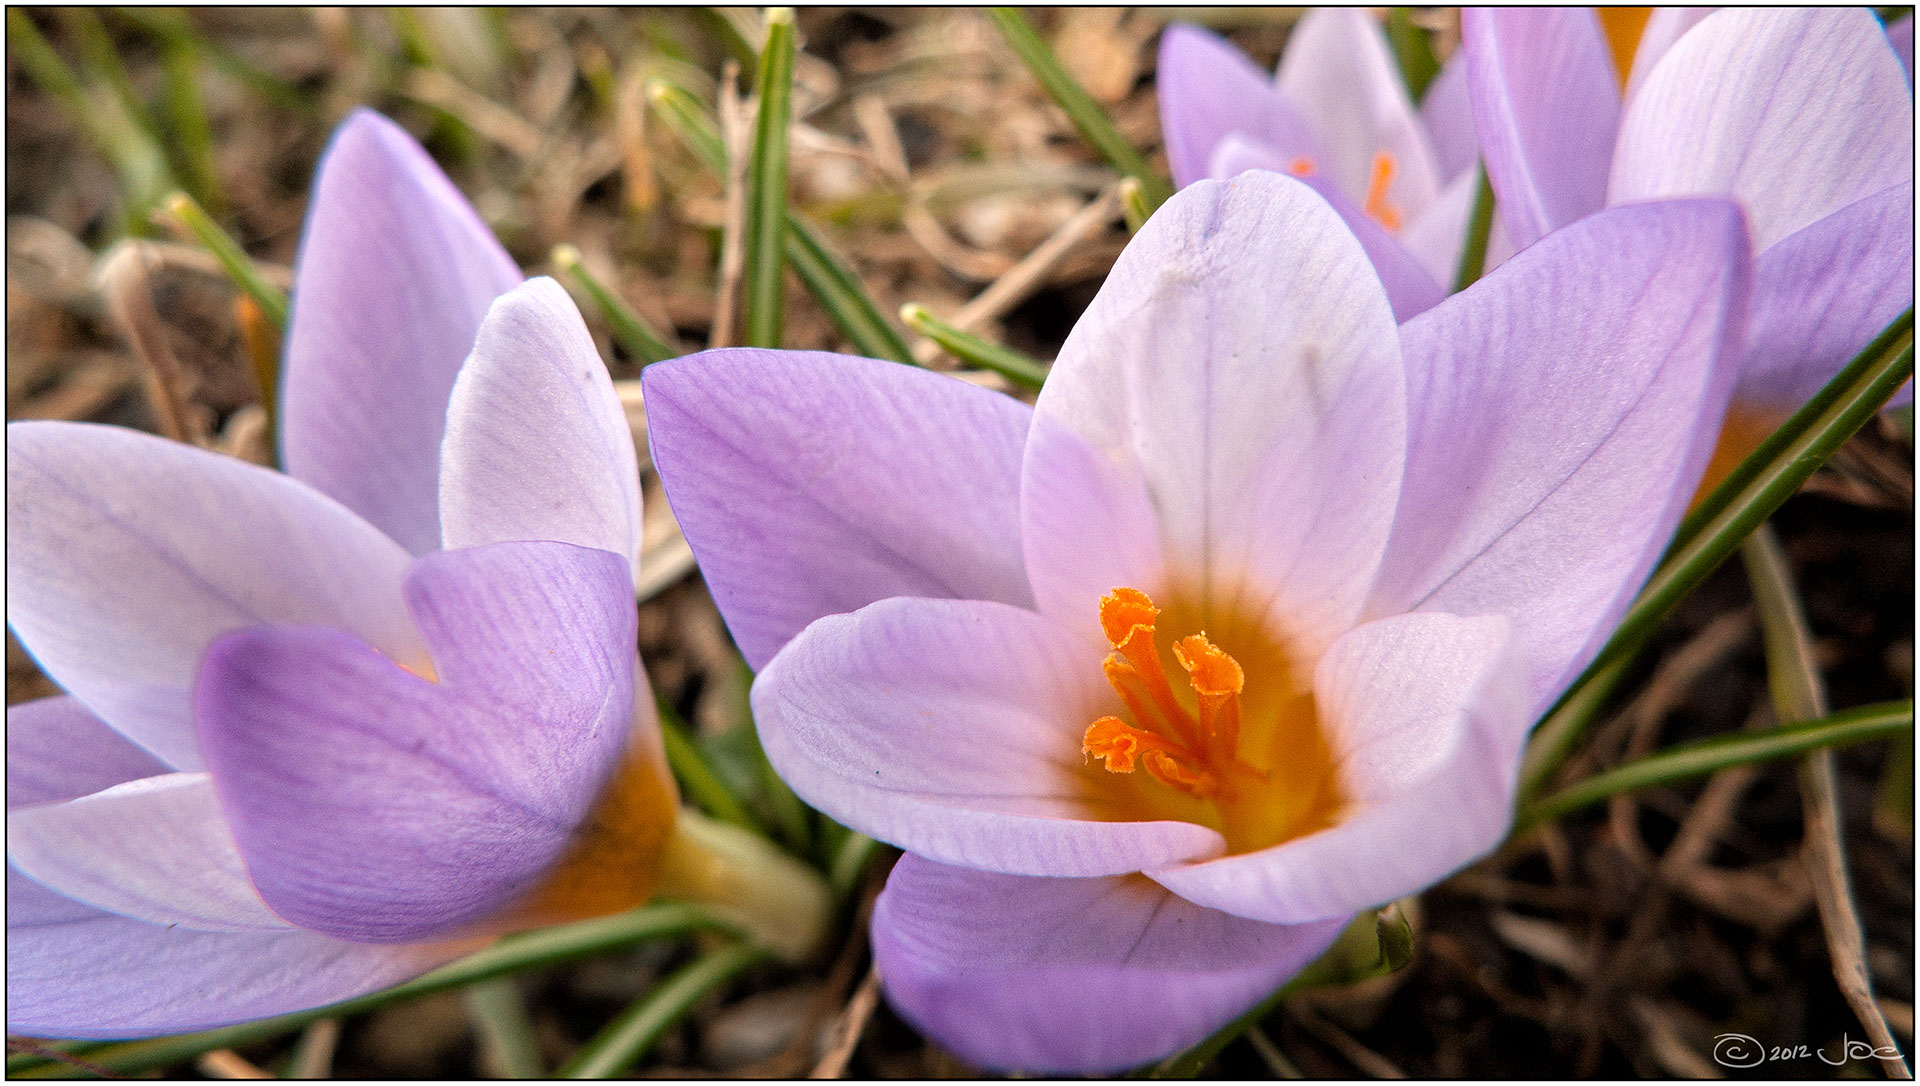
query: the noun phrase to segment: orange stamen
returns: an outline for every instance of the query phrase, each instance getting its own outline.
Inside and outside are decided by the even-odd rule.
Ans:
[[[1231,761],[1237,750],[1240,722],[1240,695],[1244,686],[1244,671],[1233,657],[1211,643],[1203,633],[1185,637],[1174,645],[1173,652],[1177,660],[1188,673],[1191,685],[1198,698],[1201,733],[1206,737],[1210,753],[1216,760]]]
[[[1403,224],[1401,212],[1388,201],[1388,190],[1397,168],[1397,160],[1385,150],[1376,153],[1372,163],[1372,169],[1367,193],[1363,207],[1364,212],[1390,232],[1398,232]]]
[[[1313,161],[1309,158],[1301,157],[1293,160],[1287,167],[1287,172],[1291,175],[1297,177],[1305,177],[1314,172],[1316,167]]]
[[[1238,662],[1201,634],[1183,638],[1172,650],[1186,672],[1200,708],[1199,720],[1176,700],[1155,646],[1155,624],[1160,612],[1143,592],[1118,587],[1100,601],[1101,628],[1115,651],[1104,660],[1104,673],[1135,724],[1108,715],[1097,720],[1083,733],[1083,752],[1104,760],[1108,772],[1130,773],[1142,765],[1157,781],[1203,799],[1220,791],[1216,767],[1234,767],[1240,720],[1239,699],[1245,676]]]

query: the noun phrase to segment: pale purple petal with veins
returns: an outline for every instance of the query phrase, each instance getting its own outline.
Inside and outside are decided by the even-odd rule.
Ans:
[[[7,877],[7,1032],[44,1037],[116,1039],[178,1033],[295,1011],[364,994],[418,975],[471,949],[454,943],[393,947],[343,942],[305,931],[221,933],[155,925],[93,909],[34,884],[9,866]]]
[[[550,540],[622,554],[638,576],[641,512],[638,465],[630,429],[607,370],[575,305],[557,282],[541,276],[518,287],[494,302],[452,391],[440,464],[439,502],[444,545],[449,549],[513,540]]]
[[[1330,945],[1344,927],[1341,920],[1298,926],[1271,926],[1192,905],[1141,876],[1088,879],[1038,878],[985,873],[940,865],[909,854],[896,864],[872,913],[874,957],[895,1010],[963,1059],[988,1068],[1050,1075],[1111,1073],[1195,1044],[1272,991]]]
[[[976,598],[1030,606],[1018,531],[1018,469],[1032,411],[1017,400],[948,377],[889,362],[820,353],[735,348],[711,351],[651,366],[642,374],[651,434],[655,457],[670,503],[718,606],[749,665],[760,669],[809,622],[892,596]]]
[[[1471,168],[1479,158],[1479,142],[1473,118],[1464,53],[1457,51],[1442,67],[1427,89],[1420,104],[1420,114],[1433,147],[1440,176],[1449,181]]]
[[[463,197],[410,135],[372,111],[356,110],[340,127],[322,158],[296,264],[281,391],[281,443],[288,473],[338,499],[416,554],[439,549],[438,464],[450,393],[490,302],[523,280],[518,269]]]
[[[1357,618],[1391,525],[1404,452],[1404,385],[1392,312],[1374,270],[1348,227],[1312,189],[1291,178],[1255,171],[1228,182],[1202,181],[1178,192],[1137,234],[1064,344],[1038,403],[1023,470],[1022,512],[1029,574],[1040,609],[1077,628],[1096,614],[1100,597],[1119,584],[1155,594],[1177,578],[1203,578],[1214,607],[1270,621],[1272,628],[1310,654]],[[1143,512],[1158,531],[1141,531]]]
[[[1482,155],[1503,221],[1518,249],[1606,205],[1607,178],[1620,118],[1620,95],[1613,62],[1593,11],[1583,8],[1467,9],[1462,12],[1462,41]]]
[[[312,627],[266,626],[228,635],[209,651],[197,699],[202,738],[222,801],[260,895],[281,915],[312,931],[367,942],[400,942],[440,936],[495,912],[532,887],[566,848],[631,741],[635,620],[626,561],[616,554],[551,542],[499,544],[426,556],[409,576],[406,595],[433,652],[438,683],[414,676],[341,631]]]
[[[217,635],[268,622],[326,624],[352,631],[394,658],[418,664],[425,654],[398,592],[408,558],[404,550],[344,507],[283,475],[224,456],[126,429],[65,422],[19,422],[7,426],[7,614],[15,633],[49,676],[110,725],[175,768],[198,769],[202,764],[192,724],[190,690],[203,653]]]
[[[1787,237],[1761,253],[1755,263],[1751,329],[1736,398],[1744,407],[1783,420],[1824,386],[1899,313],[1913,303],[1914,189],[1910,181],[1848,206]]]
[[[6,710],[6,802],[8,810],[35,804],[59,802],[84,796],[126,781],[169,773],[171,768],[120,735],[71,697],[55,696],[10,706]]]
[[[1907,81],[1880,25],[1865,9],[1725,9],[1706,18],[1669,50],[1639,89],[1623,119],[1608,192],[1609,203],[1708,194],[1730,194],[1745,206],[1756,252],[1859,200],[1913,179],[1913,104]]]
[[[1393,173],[1386,192],[1389,202],[1411,216],[1424,210],[1437,196],[1446,179],[1440,174],[1434,152],[1379,24],[1362,8],[1318,7],[1309,10],[1294,27],[1276,72],[1275,85],[1281,95],[1300,112],[1327,151],[1327,158],[1315,164],[1350,195],[1370,192],[1377,154],[1391,155]]]
[[[1663,549],[1710,454],[1738,368],[1749,280],[1746,238],[1735,204],[1698,199],[1607,210],[1551,235],[1446,304],[1403,328],[1411,415],[1409,464],[1398,517],[1370,614],[1388,615],[1414,609],[1513,616],[1542,711],[1605,636]]]
[[[1233,44],[1202,28],[1177,23],[1168,26],[1161,38],[1155,86],[1174,184],[1182,188],[1206,177],[1222,177],[1210,170],[1220,142],[1236,133],[1283,156],[1321,162],[1327,155],[1307,120],[1276,90],[1273,80]]]
[[[992,602],[895,598],[813,623],[782,651],[756,681],[751,698],[762,741],[774,766],[802,798],[852,828],[940,862],[1022,874],[1109,875],[1219,852],[1223,841],[1212,829],[1184,822],[1105,821],[1085,794],[1081,735],[1107,702],[1098,639],[1058,628],[1042,615]]]

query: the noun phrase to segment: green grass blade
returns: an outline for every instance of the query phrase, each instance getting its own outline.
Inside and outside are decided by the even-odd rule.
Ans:
[[[142,31],[168,45],[183,45],[191,48],[222,72],[249,87],[278,106],[318,120],[320,112],[313,96],[263,69],[196,31],[183,11],[173,8],[118,7],[110,10],[115,18]]]
[[[1387,12],[1386,31],[1399,67],[1412,99],[1416,103],[1420,102],[1433,79],[1437,76],[1440,66],[1433,52],[1427,32],[1413,23],[1410,17],[1410,9],[1405,7],[1390,7]]]
[[[1115,169],[1141,181],[1143,198],[1150,208],[1156,208],[1173,194],[1170,183],[1153,172],[1140,154],[1121,136],[1101,108],[1065,69],[1018,8],[992,6],[985,11],[1051,98],[1065,111],[1078,130]]]
[[[288,315],[287,296],[267,281],[241,247],[220,229],[200,206],[184,192],[174,192],[164,202],[166,212],[185,225],[197,240],[212,253],[236,284],[261,310],[276,327],[284,329]]]
[[[492,1064],[491,1070],[501,1077],[513,1079],[540,1078],[545,1071],[536,1034],[520,989],[511,977],[500,977],[470,985],[461,995],[485,1056],[483,1062]]]
[[[852,272],[821,243],[804,221],[789,212],[784,237],[785,258],[856,350],[868,356],[912,365],[917,364],[901,334],[885,319]],[[684,89],[661,79],[649,84],[648,95],[656,113],[713,172],[725,173],[728,153],[714,123],[699,100]]]
[[[681,356],[685,352],[672,345],[626,302],[586,270],[579,250],[569,243],[555,246],[550,257],[566,280],[588,295],[619,341],[628,352],[646,364]]]
[[[1515,837],[1540,824],[1619,793],[1694,778],[1739,765],[1775,760],[1818,749],[1895,736],[1913,727],[1913,704],[1910,700],[1862,707],[1809,722],[1723,735],[1662,750],[1579,782],[1523,809],[1515,825]]]
[[[1129,233],[1137,233],[1150,217],[1154,209],[1148,203],[1145,197],[1143,186],[1137,178],[1127,177],[1122,180],[1119,191],[1123,214]]]
[[[701,907],[681,903],[657,904],[615,915],[510,936],[474,954],[394,988],[323,1007],[202,1032],[112,1044],[84,1050],[85,1059],[117,1074],[136,1075],[185,1061],[212,1050],[237,1046],[284,1035],[321,1018],[351,1015],[405,999],[461,987],[495,977],[556,964],[650,940],[683,935],[704,930],[738,933],[734,927]],[[17,1078],[84,1078],[84,1071],[53,1062],[18,1072]]]
[[[858,886],[864,873],[881,846],[879,841],[856,832],[848,831],[835,850],[828,872],[828,885],[835,901],[846,902]]]
[[[1468,226],[1451,290],[1456,293],[1469,287],[1484,274],[1489,238],[1494,216],[1495,199],[1484,165],[1476,165],[1478,178]]]
[[[755,47],[727,15],[714,7],[699,7],[691,11],[696,20],[716,38],[733,58],[741,64],[743,70],[752,70],[758,59],[758,53]]]
[[[998,373],[1014,383],[1036,390],[1043,385],[1047,372],[1046,364],[1011,348],[993,344],[942,321],[918,303],[909,303],[901,308],[901,318],[911,329],[926,336],[964,362]]]
[[[163,99],[175,149],[175,165],[187,189],[205,206],[218,211],[226,205],[215,164],[213,137],[199,83],[200,57],[193,47],[183,44],[169,44],[162,50],[166,90]]]
[[[1913,371],[1913,311],[1910,306],[1831,381],[1738,466],[1679,526],[1675,541],[1594,661],[1561,699],[1561,705],[1589,696],[1586,689],[1608,665],[1641,643],[1664,614],[1724,560],[1754,528],[1783,503],[1822,464],[1885,403]]]
[[[794,61],[793,12],[791,8],[773,8],[766,17],[767,38],[759,59],[756,87],[758,102],[753,141],[747,170],[744,304],[744,337],[748,346],[776,348],[781,345],[784,317],[785,278],[784,237],[787,221],[788,146]]]
[[[1605,665],[1593,674],[1592,680],[1579,686],[1574,694],[1562,700],[1537,726],[1528,741],[1519,773],[1517,795],[1523,805],[1538,795],[1548,784],[1553,774],[1571,753],[1579,738],[1584,735],[1625,680],[1632,656],[1624,655]]]
[[[712,767],[678,715],[662,700],[658,707],[666,754],[673,773],[701,809],[715,818],[755,833],[764,833],[764,828],[753,819],[742,801]]]
[[[706,954],[664,980],[585,1045],[556,1075],[567,1079],[598,1079],[616,1077],[636,1063],[659,1037],[711,991],[734,976],[771,955],[764,948],[745,942],[730,944]]]

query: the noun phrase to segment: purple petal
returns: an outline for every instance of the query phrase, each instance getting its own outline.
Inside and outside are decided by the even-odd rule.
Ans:
[[[627,563],[609,552],[544,542],[503,544],[426,556],[409,577],[406,596],[433,651],[438,683],[408,673],[345,633],[312,627],[261,627],[229,635],[209,650],[197,698],[203,746],[253,881],[274,911],[305,928],[366,942],[412,941],[452,930],[496,912],[533,886],[567,847],[628,747],[632,726],[635,620]]]
[[[1581,8],[1464,8],[1462,33],[1475,121],[1486,168],[1505,224],[1522,250],[1544,235],[1601,208],[1606,202],[1608,169],[1620,120],[1620,93],[1612,57],[1592,10]]]
[[[224,456],[126,429],[62,422],[26,422],[7,426],[7,620],[47,674],[115,729],[177,769],[202,766],[193,731],[189,691],[201,656],[213,639],[232,629],[272,622],[325,624],[348,629],[399,660],[422,663],[426,657],[398,592],[408,557],[401,548],[340,505],[283,475]]]
[[[1154,595],[1180,584],[1209,598],[1197,625],[1222,627],[1227,607],[1312,654],[1357,617],[1390,526],[1403,461],[1403,386],[1393,314],[1355,235],[1314,190],[1290,178],[1255,171],[1228,182],[1199,182],[1177,193],[1134,238],[1065,343],[1037,406],[1024,466],[1023,509],[1028,570],[1040,608],[1073,629],[1093,629],[1101,596],[1122,584]]]
[[[1631,102],[1640,87],[1662,58],[1683,35],[1716,10],[1710,7],[1659,7],[1652,9],[1636,46],[1624,96],[1625,101]]]
[[[1725,9],[1708,17],[1676,43],[1641,86],[1623,120],[1608,195],[1612,203],[1690,195],[1731,194],[1745,206],[1756,252],[1841,208],[1913,178],[1913,113],[1908,83],[1879,23],[1864,9]]]
[[[542,276],[517,287],[494,303],[452,391],[441,455],[439,501],[444,546],[450,549],[511,540],[550,540],[610,551],[627,557],[637,577],[641,511],[638,466],[630,430],[609,375],[572,300],[555,281]]]
[[[1784,419],[1834,377],[1876,334],[1913,301],[1914,188],[1911,181],[1850,205],[1783,239],[1760,254],[1755,263],[1752,318],[1736,401],[1762,417]]]
[[[289,928],[278,932],[216,933],[152,924],[87,908],[46,890],[9,868],[7,882],[7,1029],[10,1034],[60,1038],[126,1038],[191,1031],[318,1006],[383,988],[424,972],[472,948],[457,943],[387,947],[344,942]]]
[[[1463,52],[1456,51],[1429,85],[1420,104],[1420,115],[1435,152],[1435,159],[1441,179],[1450,180],[1474,167],[1480,153],[1469,89],[1467,64]]]
[[[752,703],[768,758],[799,796],[845,825],[936,861],[1010,873],[1076,876],[1117,874],[1218,852],[1222,838],[1210,829],[1186,822],[1117,822],[1088,796],[1088,768],[1080,744],[1087,726],[1104,713],[1103,644],[1061,630],[1044,617],[999,603],[895,598],[813,623],[778,654],[753,687]]]
[[[1903,67],[1910,91],[1912,86],[1915,35],[1914,30],[1914,16],[1910,13],[1886,25],[1885,30],[1891,46]]]
[[[1306,120],[1276,90],[1272,79],[1230,42],[1197,26],[1170,24],[1162,34],[1156,78],[1156,88],[1169,163],[1176,185],[1182,187],[1207,177],[1222,177],[1210,170],[1216,150],[1227,137],[1236,133],[1280,156],[1283,163],[1297,157],[1323,163],[1327,156]]]
[[[342,123],[321,160],[297,262],[285,357],[281,419],[283,456],[288,472],[341,501],[416,554],[439,549],[438,462],[450,391],[491,301],[522,281],[521,273],[471,207],[413,138],[388,119],[359,109]]]
[[[1016,400],[937,374],[888,362],[814,352],[727,349],[656,364],[643,374],[653,458],[675,513],[718,605],[749,664],[760,669],[809,622],[893,596],[990,599],[1021,606],[1031,603],[1020,551],[1018,501],[1019,463],[1032,411]]]
[[[1479,183],[1477,172],[1467,172],[1449,182],[1423,211],[1409,220],[1397,236],[1401,244],[1437,283],[1452,283],[1457,273]],[[1403,323],[1418,313],[1402,316],[1396,311]],[[1496,265],[1490,261],[1483,268],[1483,273]]]
[[[1295,176],[1320,194],[1339,215],[1358,240],[1387,294],[1396,321],[1406,321],[1438,303],[1447,294],[1419,259],[1396,236],[1385,229],[1341,191],[1331,178],[1317,171]],[[1285,159],[1267,147],[1234,134],[1220,143],[1213,160],[1212,176],[1232,179],[1249,170],[1287,173]]]
[[[72,697],[50,697],[6,707],[6,801],[8,810],[30,805],[59,802],[84,796],[124,782],[168,773],[169,767],[118,734]]]
[[[1442,181],[1433,152],[1379,24],[1361,8],[1320,7],[1309,10],[1293,28],[1274,81],[1280,94],[1300,112],[1327,152],[1327,159],[1315,162],[1319,171],[1330,175],[1349,197],[1363,199],[1370,189],[1377,154],[1389,154],[1395,168],[1387,189],[1388,202],[1410,217],[1425,209],[1438,194]]]
[[[1469,289],[1402,329],[1411,413],[1409,460],[1398,519],[1370,614],[1417,610],[1509,615],[1516,624],[1539,708],[1546,705],[1603,639],[1671,536],[1711,452],[1735,375],[1750,276],[1739,212],[1725,200],[1697,200],[1614,208],[1551,235]]]
[[[1343,928],[1342,920],[1299,926],[1268,925],[1192,905],[1140,876],[1089,879],[1037,878],[968,871],[906,855],[896,864],[873,910],[873,953],[891,1003],[906,1019],[970,1063],[994,1069],[1053,1075],[1109,1073],[1172,1054],[1198,1042],[1273,991],[1329,946]]]
[[[10,811],[7,820],[8,860],[22,872],[63,895],[96,907],[148,922],[206,931],[274,931],[289,926],[256,895],[207,773],[174,773],[124,783],[72,801]]]
[[[1354,628],[1327,650],[1315,667],[1314,692],[1320,722],[1332,747],[1348,805],[1338,825],[1261,850],[1148,873],[1186,900],[1254,920],[1287,925],[1342,918],[1424,888],[1500,843],[1510,819],[1519,750],[1528,723],[1519,674],[1508,654],[1510,624],[1500,618],[1467,618],[1432,613],[1396,616]]]

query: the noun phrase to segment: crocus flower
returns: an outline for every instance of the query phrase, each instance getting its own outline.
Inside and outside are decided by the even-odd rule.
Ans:
[[[341,126],[323,160],[298,262],[280,415],[286,475],[126,429],[51,421],[7,426],[7,618],[21,642],[67,694],[8,709],[8,1030],[43,1036],[132,1036],[192,1029],[319,1005],[396,983],[515,928],[611,911],[642,902],[675,806],[636,652],[632,579],[641,528],[635,448],[608,375],[573,304],[551,279],[528,281],[421,148],[389,120],[361,111]]]
[[[1196,181],[1164,204],[1131,243],[1067,340],[1034,407],[924,370],[831,354],[730,349],[658,364],[644,374],[654,457],[679,521],[742,652],[760,671],[751,698],[769,758],[802,797],[845,824],[905,849],[873,914],[875,960],[894,1006],[966,1060],[1048,1073],[1114,1070],[1173,1052],[1226,1023],[1315,957],[1354,914],[1419,889],[1493,847],[1508,826],[1519,748],[1535,716],[1591,656],[1657,557],[1682,509],[1675,483],[1703,465],[1730,387],[1748,283],[1748,243],[1738,210],[1725,200],[1673,201],[1612,210],[1553,236],[1402,327],[1354,234],[1312,189],[1282,175],[1252,171],[1228,182]]]
[[[1913,119],[1910,80],[1894,42],[1911,51],[1911,23],[1888,34],[1864,9],[1658,9],[1639,31],[1601,23],[1589,9],[1467,9],[1462,31],[1472,103],[1488,171],[1504,220],[1522,246],[1606,206],[1672,196],[1718,194],[1737,199],[1745,207],[1756,253],[1751,328],[1734,401],[1708,484],[1715,482],[1832,377],[1913,299]]]
[[[1290,173],[1312,183],[1340,212],[1375,263],[1398,318],[1405,320],[1438,302],[1454,279],[1474,197],[1478,151],[1463,66],[1457,55],[1442,68],[1416,110],[1379,24],[1359,8],[1316,8],[1304,15],[1293,29],[1275,75],[1269,77],[1232,43],[1194,26],[1171,24],[1161,38],[1156,86],[1167,153],[1175,182],[1181,187],[1203,178],[1228,179],[1251,167]]]

